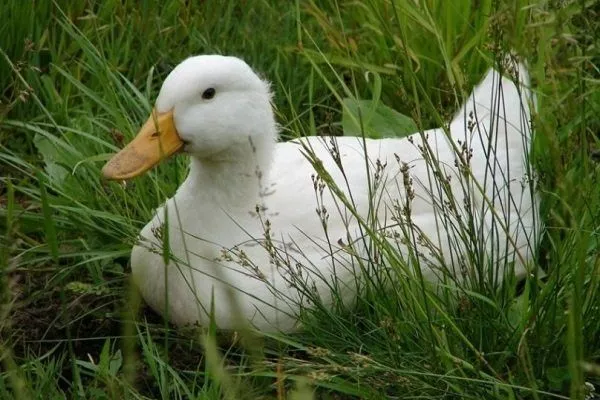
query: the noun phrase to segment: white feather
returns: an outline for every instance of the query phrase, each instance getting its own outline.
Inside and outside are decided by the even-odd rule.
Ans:
[[[377,237],[385,237],[409,265],[409,248],[393,236],[410,227],[407,219],[398,219],[398,206],[406,205],[406,190],[401,170],[406,162],[414,191],[410,219],[422,237],[410,247],[418,253],[420,267],[426,279],[437,280],[444,269],[460,281],[475,262],[467,257],[469,242],[486,251],[479,261],[489,271],[488,258],[493,260],[492,271],[500,281],[514,260],[514,272],[521,275],[531,254],[537,207],[529,189],[526,156],[531,142],[528,79],[525,69],[520,67],[520,87],[491,69],[450,123],[450,140],[441,128],[404,138],[374,140],[351,137],[328,138],[312,137],[276,144],[277,131],[270,103],[269,87],[242,61],[233,57],[199,56],[184,61],[167,77],[156,103],[159,112],[174,108],[176,128],[183,139],[191,142],[185,149],[192,156],[189,177],[141,232],[144,242],[132,250],[132,274],[148,304],[177,324],[198,323],[206,325],[213,305],[218,328],[234,329],[240,326],[240,317],[262,331],[297,330],[297,316],[302,306],[311,305],[306,290],[316,289],[325,306],[332,306],[331,285],[335,284],[345,303],[352,303],[361,274],[358,260],[368,260],[369,237],[352,213],[326,186],[321,197],[314,181],[315,170],[304,154],[310,149],[363,219],[376,217]],[[165,218],[168,213],[170,251],[177,258],[165,267],[156,235]],[[428,147],[436,159],[443,176],[449,176],[450,193],[442,194],[432,174],[437,169],[424,159],[423,147]],[[473,180],[462,178],[455,160],[463,142],[472,153],[470,163]],[[450,227],[473,220],[472,238],[457,244],[458,233]],[[208,87],[216,88],[216,96],[207,102],[200,95]],[[324,207],[328,215],[326,231],[316,209]],[[339,152],[343,173],[332,155],[332,140]],[[452,197],[456,200],[455,212],[441,204]],[[376,164],[385,165],[375,181]],[[473,207],[464,208],[466,198]]]

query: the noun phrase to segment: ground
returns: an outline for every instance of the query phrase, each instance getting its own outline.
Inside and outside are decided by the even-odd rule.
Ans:
[[[0,27],[0,274],[0,395],[7,398],[85,397],[90,398],[361,398],[591,398],[590,385],[600,391],[600,316],[598,230],[600,196],[596,155],[600,128],[600,9],[598,1],[475,0],[456,2],[417,0],[355,2],[338,0],[297,2],[248,0],[237,3],[164,1],[143,3],[110,1],[40,2],[29,8],[14,0],[2,2],[0,14],[10,16]],[[544,281],[532,277],[496,287],[485,285],[440,290],[417,284],[403,284],[386,291],[375,278],[352,309],[317,310],[305,316],[303,333],[268,337],[243,332],[223,334],[208,327],[176,330],[140,302],[129,282],[129,252],[138,232],[162,200],[171,195],[186,174],[185,159],[171,161],[149,176],[124,186],[102,182],[99,171],[110,154],[129,140],[145,117],[163,79],[173,66],[190,54],[219,53],[241,56],[272,84],[277,115],[284,139],[300,135],[343,134],[344,97],[375,100],[414,120],[421,130],[435,127],[446,121],[484,72],[511,50],[528,63],[539,102],[534,124],[536,136],[531,157],[540,196],[543,231],[534,265],[547,273]]]

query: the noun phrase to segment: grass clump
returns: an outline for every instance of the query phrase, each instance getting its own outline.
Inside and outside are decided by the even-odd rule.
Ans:
[[[592,1],[364,1],[284,2],[251,0],[238,4],[171,2],[45,2],[29,8],[14,0],[0,4],[0,14],[12,17],[0,29],[0,184],[1,249],[0,256],[0,392],[3,397],[178,398],[386,398],[591,398],[590,387],[600,388],[600,337],[598,239],[599,202],[597,157],[600,102],[598,4]],[[411,117],[421,130],[444,125],[490,64],[511,48],[528,61],[538,100],[534,121],[535,137],[531,159],[541,203],[542,232],[533,267],[546,276],[529,276],[519,283],[433,288],[412,280],[386,290],[377,276],[363,289],[353,310],[315,310],[304,318],[305,332],[291,336],[256,337],[245,334],[220,342],[212,326],[200,331],[175,331],[148,310],[136,318],[132,312],[140,302],[128,284],[128,256],[138,232],[150,218],[155,207],[172,194],[186,174],[186,161],[178,158],[126,186],[108,185],[100,179],[100,168],[109,155],[128,141],[146,116],[163,78],[175,64],[190,54],[218,52],[240,56],[274,83],[276,109],[285,136],[343,133],[344,98],[369,99]]]

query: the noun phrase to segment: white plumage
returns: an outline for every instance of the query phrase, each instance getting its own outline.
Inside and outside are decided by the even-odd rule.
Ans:
[[[207,324],[212,303],[218,328],[234,329],[240,326],[240,317],[262,331],[295,331],[300,304],[310,305],[304,290],[316,290],[325,306],[331,306],[331,285],[336,284],[346,303],[351,303],[362,274],[358,261],[367,262],[370,239],[353,215],[319,178],[305,154],[310,149],[363,218],[379,237],[386,239],[410,265],[406,231],[417,232],[410,246],[416,253],[425,278],[436,281],[444,268],[458,280],[464,280],[476,262],[501,278],[514,260],[515,273],[523,273],[531,251],[537,210],[529,187],[526,158],[530,141],[528,76],[522,67],[518,70],[523,85],[518,90],[512,81],[491,69],[450,123],[451,142],[440,128],[405,138],[373,140],[351,137],[327,138],[311,137],[278,144],[269,88],[244,62],[234,57],[200,56],[187,59],[172,71],[162,86],[155,108],[159,113],[172,110],[175,127],[191,158],[190,172],[184,183],[140,233],[143,239],[133,250],[131,261],[134,279],[147,303],[177,324],[196,323]],[[164,265],[160,237],[164,237],[165,208],[168,215],[170,251],[177,260]],[[468,161],[474,179],[461,178],[460,158]],[[443,179],[435,178],[433,163],[424,161],[428,152],[436,158]],[[467,257],[475,247],[486,250],[478,261]],[[406,216],[407,186],[411,188],[410,219]],[[453,228],[461,224],[472,225],[471,233],[459,240],[465,229]],[[202,98],[207,88],[215,89],[214,98]],[[378,255],[378,268],[386,268],[386,257]],[[334,158],[338,153],[343,172]],[[448,183],[445,195],[440,182]],[[455,203],[443,203],[454,197]]]

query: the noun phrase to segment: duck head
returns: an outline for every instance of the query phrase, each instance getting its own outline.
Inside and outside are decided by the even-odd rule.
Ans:
[[[142,174],[163,160],[181,151],[201,160],[224,157],[229,153],[238,157],[240,152],[231,152],[232,148],[248,151],[266,142],[274,143],[277,131],[272,109],[269,84],[258,77],[246,63],[238,58],[214,55],[202,55],[189,58],[176,66],[163,83],[151,115],[131,142],[107,162],[102,171],[105,178],[116,180],[127,180]]]

